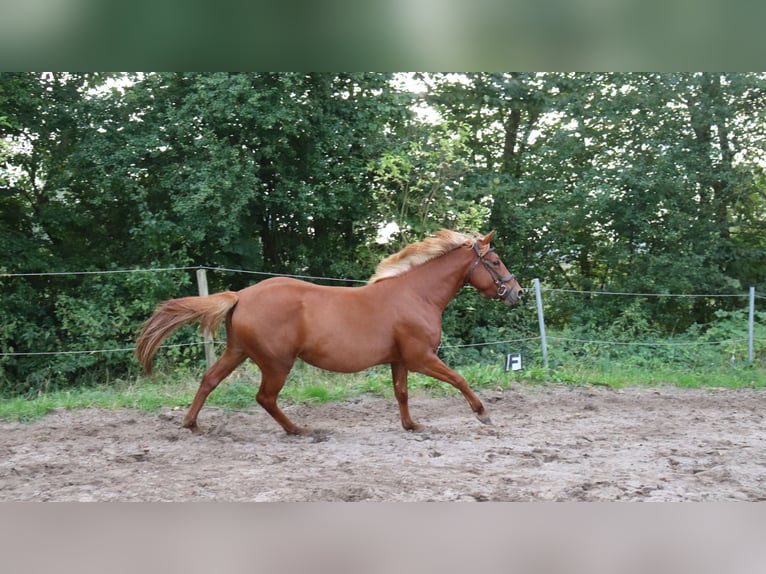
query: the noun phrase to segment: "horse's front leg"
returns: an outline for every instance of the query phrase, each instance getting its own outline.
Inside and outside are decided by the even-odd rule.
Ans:
[[[394,388],[395,395],[398,403],[402,425],[405,430],[415,431],[419,431],[423,429],[422,425],[415,422],[411,418],[408,406],[408,370],[404,364],[400,362],[393,362],[391,365]]]
[[[482,402],[470,388],[465,378],[455,371],[451,369],[442,362],[435,353],[431,353],[415,362],[407,365],[410,370],[416,371],[450,384],[457,388],[463,395],[480,422],[484,424],[491,424],[491,420]]]

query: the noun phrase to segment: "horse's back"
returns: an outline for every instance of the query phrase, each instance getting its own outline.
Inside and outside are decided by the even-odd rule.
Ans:
[[[296,319],[306,305],[306,301],[315,299],[323,287],[296,279],[285,277],[275,277],[257,283],[238,292],[239,301],[234,313],[233,319],[235,324],[244,322],[260,326],[273,325]]]
[[[307,305],[324,303],[332,305],[337,302],[343,304],[354,299],[354,294],[361,288],[355,287],[323,286],[288,277],[274,277],[248,287],[238,292],[240,306],[251,308],[259,307],[268,314],[287,314]]]

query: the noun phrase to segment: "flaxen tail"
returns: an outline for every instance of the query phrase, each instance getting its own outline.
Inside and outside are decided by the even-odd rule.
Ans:
[[[214,333],[221,322],[238,301],[238,297],[235,292],[228,291],[202,297],[188,297],[168,300],[159,305],[152,316],[144,323],[136,342],[136,355],[145,372],[152,373],[152,360],[162,342],[176,329],[183,325],[197,322],[201,323],[201,329]]]

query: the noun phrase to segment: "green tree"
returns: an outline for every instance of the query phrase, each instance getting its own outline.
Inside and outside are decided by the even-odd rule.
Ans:
[[[729,292],[766,279],[754,261],[763,254],[762,228],[763,200],[763,76],[758,74],[486,74],[440,75],[432,79],[430,99],[450,126],[460,127],[472,152],[465,170],[492,200],[489,222],[510,245],[519,265],[553,285],[581,290],[616,290],[638,292]],[[713,298],[695,302],[670,298],[645,307],[649,323],[666,331],[679,331],[693,322],[707,322],[726,301]],[[610,324],[622,311],[622,302],[601,297],[572,303],[558,309],[553,320]]]
[[[322,275],[365,275],[370,269],[355,270],[350,264],[358,247],[374,235],[377,220],[368,162],[389,146],[387,129],[401,115],[398,96],[389,86],[388,76],[377,74],[155,74],[132,86],[126,97],[131,103],[135,136],[153,140],[135,160],[143,216],[137,234],[158,239],[162,250],[168,234],[176,237],[175,256],[204,264],[233,266],[277,272],[303,272]]]
[[[664,293],[728,293],[766,284],[766,199],[763,74],[705,73],[659,74],[494,73],[420,74],[423,90],[414,95],[392,82],[392,75],[368,73],[152,73],[148,74],[0,73],[0,228],[1,346],[4,352],[76,350],[129,347],[139,324],[160,299],[194,292],[191,272],[70,276],[7,276],[16,273],[203,265],[366,279],[381,256],[401,246],[376,244],[378,229],[391,222],[400,226],[400,242],[413,241],[441,226],[497,231],[498,249],[510,269],[527,281],[536,276],[556,288]],[[669,334],[713,320],[739,301],[713,297],[706,299],[653,298],[628,304],[617,298],[556,296],[549,320],[555,327],[593,325],[637,336],[636,329]],[[131,370],[129,353],[0,357],[0,384],[5,391],[23,392]],[[444,316],[445,341],[481,342],[533,330],[526,311],[505,309],[466,290]],[[211,276],[211,289],[237,288],[253,281],[252,275]]]
[[[91,74],[5,74],[0,77],[0,108],[4,119],[0,128],[8,155],[4,169],[0,236],[9,247],[0,258],[0,268],[6,272],[97,270],[198,264],[330,276],[367,277],[373,267],[364,245],[373,240],[378,224],[370,164],[389,144],[397,124],[408,116],[406,103],[384,74],[214,74],[148,74],[135,76]],[[20,277],[5,278],[4,316],[9,317],[0,333],[4,349],[14,352],[113,348],[129,347],[139,324],[159,300],[192,291],[188,272],[167,275]],[[52,384],[70,384],[108,368],[120,374],[133,364],[126,354],[1,358],[7,388],[33,389]],[[236,288],[252,281],[251,275],[212,278],[212,288]]]

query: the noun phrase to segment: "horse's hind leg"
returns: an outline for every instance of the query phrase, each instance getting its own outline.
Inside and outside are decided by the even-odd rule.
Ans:
[[[193,432],[198,432],[197,417],[208,396],[218,385],[228,375],[247,358],[246,354],[240,350],[235,350],[227,347],[225,351],[215,364],[205,372],[198,390],[189,409],[186,414],[183,421],[183,427],[188,428]]]
[[[405,430],[418,431],[423,429],[423,426],[413,421],[410,415],[408,404],[408,370],[404,364],[399,362],[393,362],[391,365],[395,396],[397,400],[400,412],[400,416],[402,425]]]
[[[257,402],[279,423],[288,434],[297,435],[302,435],[309,434],[310,430],[305,428],[299,427],[290,421],[289,419],[277,405],[277,399],[278,395],[285,383],[290,369],[287,370],[270,368],[260,364],[262,374],[262,379],[260,387],[256,397]]]

